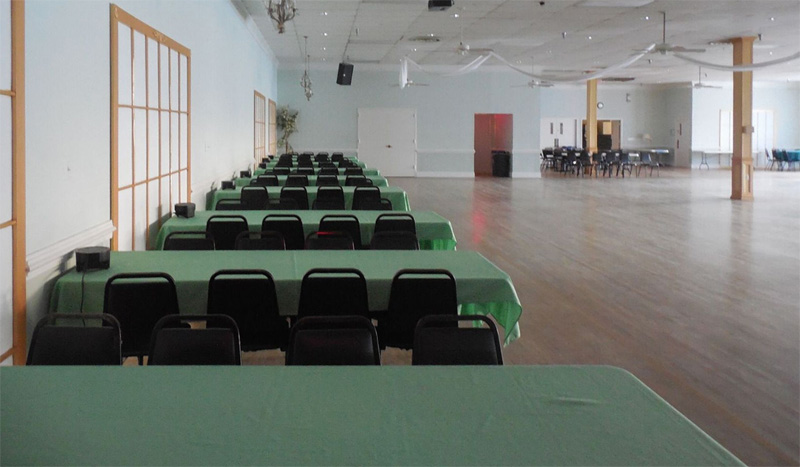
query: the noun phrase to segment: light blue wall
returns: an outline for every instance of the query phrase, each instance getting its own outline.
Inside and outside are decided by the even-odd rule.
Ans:
[[[26,1],[27,172],[28,252],[34,252],[108,220],[110,207],[110,68],[109,2],[95,0],[72,0],[68,1]],[[276,62],[260,46],[237,11],[228,0],[211,0],[190,3],[165,0],[124,0],[116,3],[123,9],[191,49],[192,55],[192,132],[193,200],[203,200],[211,184],[253,161],[253,90],[277,101],[277,81]]]
[[[468,175],[473,173],[473,147],[474,113],[511,113],[514,119],[514,173],[521,175],[538,173],[539,91],[527,88],[512,89],[511,85],[525,84],[525,78],[511,73],[479,72],[459,77],[413,76],[414,81],[428,83],[429,87],[411,87],[403,90],[390,86],[399,82],[398,71],[363,70],[356,65],[352,86],[336,86],[336,69],[311,70],[314,93],[311,102],[307,101],[299,84],[302,70],[281,70],[278,74],[281,104],[299,110],[298,133],[292,137],[291,143],[295,149],[356,151],[358,145],[357,124],[358,107],[401,107],[417,109],[418,144],[418,171],[421,175],[448,174]]]

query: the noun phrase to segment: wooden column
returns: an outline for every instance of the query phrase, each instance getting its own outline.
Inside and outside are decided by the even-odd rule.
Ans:
[[[746,72],[733,72],[733,123],[732,192],[731,199],[740,200],[753,200],[753,176],[754,172],[752,154],[752,71]],[[734,65],[746,65],[752,63],[752,56],[754,37],[742,37],[732,39]]]
[[[585,132],[586,138],[586,150],[593,154],[597,152],[597,79],[587,80],[587,112]]]
[[[12,141],[12,151],[13,157],[12,168],[14,184],[13,188],[12,215],[16,222],[13,233],[13,365],[26,365],[27,323],[26,304],[27,300],[26,281],[26,226],[25,181],[25,54],[25,26],[24,1],[14,0],[11,4],[11,31],[12,35],[11,64],[12,69],[11,89],[14,94],[12,101],[13,128]]]

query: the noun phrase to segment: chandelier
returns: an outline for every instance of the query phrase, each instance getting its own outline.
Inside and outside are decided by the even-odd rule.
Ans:
[[[294,0],[270,0],[267,6],[267,10],[270,17],[276,24],[279,34],[284,33],[285,27],[285,23],[292,20],[295,16],[297,11]]]
[[[304,36],[305,42],[305,54],[306,52],[305,61],[305,70],[300,82],[308,101],[310,101],[310,98],[313,96],[312,83],[309,76],[309,64],[310,56],[308,55],[307,42],[308,36]]]

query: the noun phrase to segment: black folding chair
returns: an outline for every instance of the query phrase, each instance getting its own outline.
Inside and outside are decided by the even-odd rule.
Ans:
[[[249,232],[242,232],[236,237],[235,250],[286,250],[284,237],[279,232],[271,231]]]
[[[240,199],[243,210],[262,210],[266,208],[269,198],[269,194],[266,186],[245,186],[241,188]]]
[[[336,187],[340,186],[339,180],[337,175],[331,174],[333,175],[327,175],[321,174],[317,176],[316,185],[317,187],[324,186],[336,186]]]
[[[121,365],[122,361],[120,324],[112,315],[80,313],[76,314],[56,313],[47,315],[38,322],[32,334],[26,365]]]
[[[289,187],[306,187],[309,185],[308,176],[306,175],[302,175],[292,174],[287,177],[286,181],[284,186]]]
[[[278,232],[283,236],[287,250],[302,250],[305,246],[305,237],[303,223],[300,217],[295,214],[269,214],[262,219],[261,231],[273,231]]]
[[[333,231],[347,232],[351,238],[356,249],[363,249],[360,223],[355,215],[349,214],[330,214],[322,217],[319,224],[319,230],[327,232],[335,232]]]
[[[382,231],[373,233],[370,245],[370,249],[375,250],[419,250],[419,243],[415,234],[407,231]]]
[[[484,315],[464,315],[460,316],[446,315],[430,315],[421,319],[415,329],[412,365],[503,365],[502,351],[498,332],[495,323]],[[463,321],[470,322],[482,321],[489,328],[461,328],[456,325]]]
[[[334,316],[357,315],[369,318],[369,309],[366,280],[361,270],[350,268],[319,268],[309,270],[302,279],[297,317],[298,319],[308,316]]]
[[[211,234],[214,240],[214,245],[217,250],[234,250],[236,246],[236,240],[239,234],[249,230],[247,220],[243,215],[213,215],[207,220],[206,231]]]
[[[297,209],[302,210],[309,210],[308,194],[305,186],[284,186],[281,191],[280,198],[293,199],[297,205]]]
[[[173,278],[165,273],[155,272],[151,273],[123,273],[112,276],[105,284],[103,312],[114,316],[119,323],[122,335],[122,357],[136,356],[141,366],[144,356],[148,354],[151,334],[156,322],[164,316],[179,313],[177,293]]]
[[[203,231],[175,231],[167,235],[163,245],[163,250],[183,251],[192,250],[215,250],[215,244],[214,237],[209,232]]]
[[[235,211],[244,210],[244,207],[239,199],[221,199],[216,202],[215,210],[233,210]]]
[[[405,231],[416,234],[416,225],[413,215],[406,213],[387,213],[385,214],[381,214],[376,218],[374,230],[375,233],[387,231]]]
[[[289,344],[286,354],[286,365],[380,365],[380,353],[377,334],[373,325],[368,319],[361,316],[350,316],[322,317],[318,316],[302,318],[292,327]]]
[[[322,186],[318,187],[316,197],[313,206],[314,210],[345,210],[345,201],[343,189],[339,185],[338,187],[338,180],[336,186]]]
[[[355,248],[352,237],[346,232],[340,231],[320,231],[311,233],[306,237],[305,244],[305,250],[354,250]]]
[[[380,206],[381,193],[379,187],[365,187],[359,186],[354,189],[352,204],[352,210],[365,210],[369,207],[374,207],[376,204]]]
[[[148,365],[241,365],[239,330],[235,322],[231,317],[220,314],[198,315],[182,315],[174,314],[163,317],[155,324],[152,334],[149,354]],[[185,325],[193,322],[202,322],[206,324],[206,328],[193,328]]]
[[[238,325],[242,351],[253,351],[265,349],[285,348],[288,339],[289,325],[287,317],[280,316],[274,280],[271,274],[264,270],[220,270],[213,274],[208,284],[208,314],[223,314],[231,317]]]
[[[256,178],[251,180],[250,185],[261,186],[266,186],[264,187],[273,186],[279,186],[279,180],[276,175],[272,175],[264,174],[265,175],[260,175]]]
[[[345,186],[357,186],[355,187],[364,186],[373,186],[373,183],[371,179],[369,179],[362,175],[347,175],[345,182]]]

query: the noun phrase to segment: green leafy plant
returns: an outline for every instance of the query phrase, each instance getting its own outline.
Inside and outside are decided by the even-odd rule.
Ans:
[[[285,152],[291,152],[292,148],[289,143],[289,139],[291,135],[297,132],[297,125],[298,111],[294,110],[287,106],[282,106],[277,109],[276,122],[277,126],[282,132],[281,136],[278,141],[278,146],[285,148]]]

